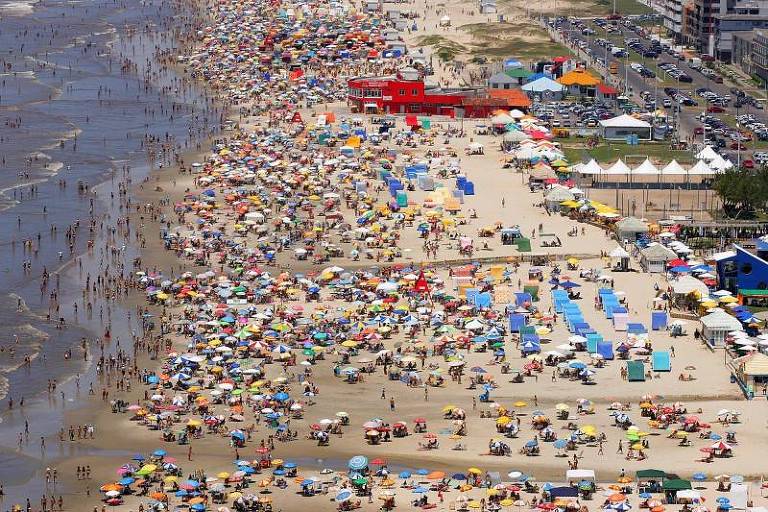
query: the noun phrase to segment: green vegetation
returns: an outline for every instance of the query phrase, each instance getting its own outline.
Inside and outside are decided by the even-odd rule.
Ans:
[[[766,204],[768,204],[768,168],[762,167],[754,170],[733,168],[715,177],[713,184],[713,188],[719,195],[723,203],[723,213],[728,217],[738,219],[753,219],[766,213]]]
[[[623,15],[632,15],[653,14],[653,9],[634,0],[615,0],[616,12]],[[597,10],[592,14],[613,14],[614,0],[596,0]]]
[[[466,53],[467,49],[466,47],[457,42],[440,35],[436,35],[423,36],[417,41],[418,46],[433,46],[439,58],[444,61],[451,61],[459,54]]]
[[[474,56],[485,57],[491,60],[498,60],[508,57],[514,57],[526,60],[534,60],[561,55],[569,55],[569,50],[561,45],[550,41],[546,31],[538,25],[526,22],[524,23],[477,23],[464,25],[459,28],[473,36],[473,43],[470,51]]]
[[[573,137],[565,139],[555,139],[561,143],[567,160],[571,163],[576,163],[594,158],[599,163],[611,163],[620,158],[635,157],[639,160],[646,158],[667,162],[675,159],[682,164],[693,163],[693,157],[689,151],[670,150],[668,143],[657,143],[649,142],[634,146],[623,143],[605,141],[592,148],[587,148],[585,143],[586,139]]]

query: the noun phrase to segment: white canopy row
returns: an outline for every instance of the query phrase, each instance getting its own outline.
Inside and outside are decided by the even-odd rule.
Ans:
[[[718,158],[713,160],[708,163],[704,160],[700,160],[693,166],[687,169],[681,166],[675,159],[668,164],[659,170],[648,158],[641,164],[633,169],[626,165],[622,160],[618,160],[613,164],[606,168],[602,167],[593,159],[586,164],[577,164],[571,168],[575,172],[584,175],[661,175],[666,176],[673,175],[690,176],[694,175],[703,176],[708,176],[717,174],[729,168],[733,165],[730,161],[724,159],[718,155]]]

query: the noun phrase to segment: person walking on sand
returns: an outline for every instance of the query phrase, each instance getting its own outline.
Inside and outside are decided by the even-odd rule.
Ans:
[[[618,443],[618,448],[616,453],[619,454],[623,453],[623,441],[620,439]]]
[[[390,400],[390,411],[394,411],[395,409],[395,401],[393,397],[391,397]]]
[[[192,459],[192,445],[190,444],[188,448],[188,461],[191,461]]]

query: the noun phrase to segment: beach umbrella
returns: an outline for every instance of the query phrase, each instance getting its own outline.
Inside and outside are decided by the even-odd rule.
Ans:
[[[416,470],[416,474],[420,476],[425,476],[429,474],[431,472],[427,469],[423,468]]]
[[[411,477],[411,472],[407,471],[403,471],[399,473],[398,477],[401,478],[406,479]]]
[[[706,474],[705,474],[701,472],[696,472],[698,473],[694,473],[692,477],[692,480],[701,482],[706,480]]]
[[[426,487],[422,486],[418,486],[414,488],[412,492],[417,494],[421,494],[426,493],[430,490]]]
[[[348,465],[349,469],[354,470],[361,470],[365,469],[368,465],[368,459],[364,456],[360,455],[356,455],[349,460]]]

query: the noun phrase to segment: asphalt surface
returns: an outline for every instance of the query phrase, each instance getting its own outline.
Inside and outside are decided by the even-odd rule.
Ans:
[[[723,114],[711,114],[717,117],[727,114],[733,115],[750,113],[763,122],[768,122],[768,112],[749,106],[743,106],[737,110],[733,106],[735,95],[730,92],[732,86],[725,84],[718,84],[687,65],[684,59],[680,60],[664,52],[654,59],[643,57],[629,49],[623,41],[627,39],[637,38],[647,48],[650,44],[650,39],[642,36],[619,23],[619,30],[610,33],[598,26],[590,19],[582,19],[584,24],[596,32],[592,35],[583,35],[581,29],[572,24],[569,20],[561,21],[554,30],[558,36],[564,39],[567,45],[575,51],[595,69],[602,74],[606,82],[616,86],[620,92],[624,92],[636,103],[641,106],[645,103],[640,97],[640,91],[649,91],[656,98],[657,108],[662,108],[664,99],[670,99],[664,92],[664,87],[674,87],[698,102],[698,106],[693,107],[679,106],[672,100],[672,107],[665,109],[670,116],[670,123],[677,127],[680,140],[700,142],[704,139],[702,135],[693,136],[695,128],[702,126],[698,118],[708,107],[706,100],[697,96],[695,90],[699,88],[706,88],[722,96],[729,95],[733,98]],[[693,79],[692,83],[675,82],[660,69],[650,68],[657,73],[657,78],[645,78],[629,67],[634,61],[643,64],[660,64],[666,62],[674,64]],[[617,58],[595,41],[599,39],[613,40],[618,38],[622,40],[615,45],[625,48],[629,53],[628,57]],[[585,41],[592,54],[590,55],[578,48],[579,41]],[[607,69],[614,61],[618,66],[618,74],[612,76]],[[607,54],[607,65],[602,64]]]

